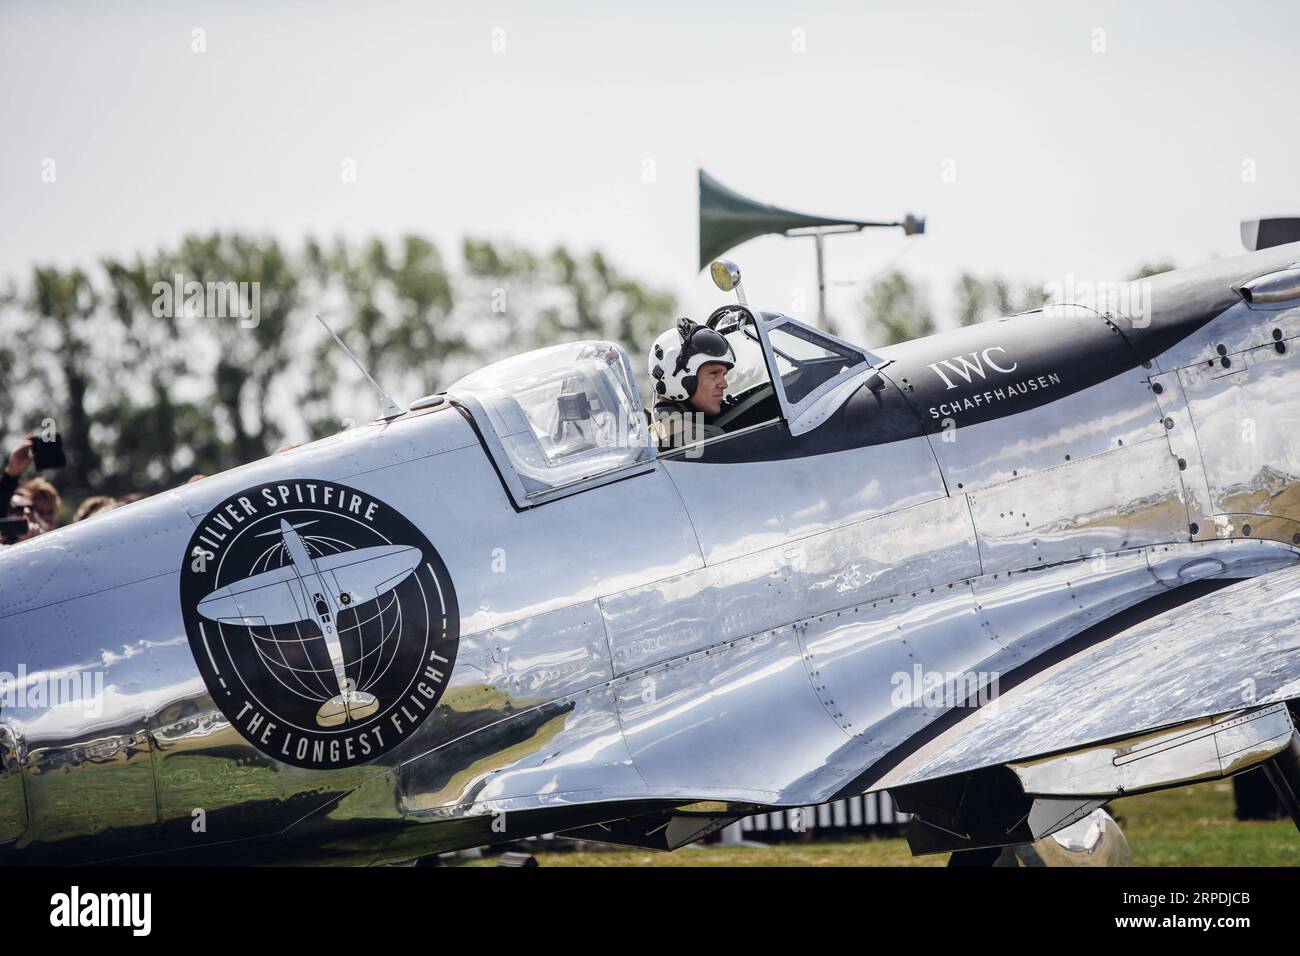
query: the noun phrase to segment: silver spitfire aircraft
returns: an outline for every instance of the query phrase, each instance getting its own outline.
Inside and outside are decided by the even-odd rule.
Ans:
[[[915,852],[968,851],[1031,843],[1090,818],[1113,797],[1228,776],[1261,763],[1294,814],[1300,778],[1293,705],[1300,692],[1300,242],[1151,278],[1137,310],[1061,305],[871,351],[779,314],[726,304],[710,320],[741,356],[717,437],[662,453],[653,446],[629,358],[615,342],[567,343],[496,363],[395,415],[153,497],[0,551],[0,857],[10,863],[396,861],[544,832],[670,850],[744,815],[884,789],[909,813]],[[723,289],[738,287],[738,270],[726,262],[714,270]]]

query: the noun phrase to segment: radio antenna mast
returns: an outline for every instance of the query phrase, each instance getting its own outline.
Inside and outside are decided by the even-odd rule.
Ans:
[[[381,419],[387,421],[403,415],[404,411],[370,374],[355,355],[318,313],[314,316],[332,337],[339,346],[362,373],[380,396],[381,404]]]

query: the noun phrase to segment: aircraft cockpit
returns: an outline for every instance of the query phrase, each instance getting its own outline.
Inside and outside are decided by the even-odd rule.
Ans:
[[[742,306],[724,306],[714,312],[707,323],[725,336],[736,354],[737,364],[729,375],[730,393],[728,404],[713,422],[729,433],[784,418],[792,424],[835,385],[852,379],[884,363],[873,363],[864,350],[784,315],[766,312],[754,313]]]
[[[517,507],[527,507],[654,469],[656,459],[664,454],[656,446],[627,353],[616,342],[582,341],[541,349],[498,362],[463,378],[446,391],[449,399],[469,414]],[[885,363],[861,348],[782,314],[752,311],[741,297],[741,303],[716,309],[706,324],[731,342],[738,364],[729,374],[729,402],[712,420],[723,432],[683,446],[687,450],[767,427],[779,427],[789,441],[819,426],[861,387],[877,388],[882,378],[876,373]],[[730,269],[720,287],[739,291],[739,269],[727,262]]]

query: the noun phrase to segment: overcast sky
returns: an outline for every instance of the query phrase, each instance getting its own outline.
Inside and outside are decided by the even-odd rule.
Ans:
[[[740,192],[811,213],[891,219],[911,210],[929,217],[929,235],[908,243],[895,231],[830,240],[829,278],[854,281],[894,262],[930,284],[940,302],[962,269],[1038,282],[1122,278],[1141,262],[1166,258],[1185,265],[1240,251],[1238,220],[1259,214],[1300,212],[1300,124],[1296,124],[1300,6],[1292,2],[1210,3],[745,3],[172,3],[3,3],[0,12],[0,280],[23,275],[35,261],[83,265],[173,242],[188,230],[265,230],[295,242],[304,235],[429,233],[450,254],[464,235],[601,248],[627,271],[669,287],[693,310],[707,314],[720,297],[696,270],[696,168],[701,165]],[[788,312],[798,289],[815,303],[811,240],[755,239],[732,253],[745,270],[752,300]],[[832,304],[845,312],[862,286],[839,285]]]

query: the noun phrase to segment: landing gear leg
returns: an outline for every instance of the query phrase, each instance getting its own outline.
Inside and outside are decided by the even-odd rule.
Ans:
[[[1300,829],[1300,732],[1293,731],[1291,741],[1286,749],[1262,765],[1263,769],[1274,789],[1283,807],[1290,815],[1297,828]]]

